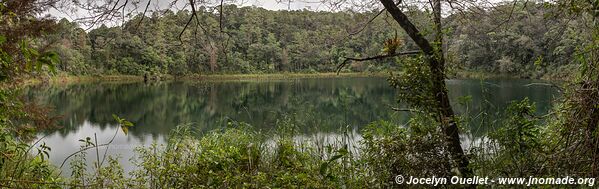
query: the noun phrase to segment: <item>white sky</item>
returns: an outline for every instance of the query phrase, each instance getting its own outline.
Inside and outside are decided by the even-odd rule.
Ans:
[[[270,10],[297,10],[306,9],[315,11],[324,10],[329,10],[328,7],[317,0],[313,0],[313,2],[308,2],[304,0],[300,2],[295,0],[279,0],[284,2],[278,3],[277,0],[236,0],[235,4],[239,6],[252,6],[261,7]],[[79,9],[71,4],[70,0],[59,1],[57,5],[58,9],[53,8],[47,11],[48,14],[59,19],[66,18],[71,21],[90,16],[91,14],[87,11]],[[153,10],[158,10],[167,8],[173,0],[151,0],[147,15]],[[136,0],[130,0],[126,10],[134,15],[142,13],[148,1],[149,0],[139,0],[137,9],[131,2]],[[174,11],[185,9],[190,9],[190,7],[185,7],[188,1],[186,0],[178,0],[174,7],[173,6]],[[104,24],[113,26],[122,24],[122,19],[118,19]],[[220,2],[219,0],[207,0],[215,3],[212,4]],[[120,6],[124,0],[119,3]],[[232,0],[224,0],[226,2]],[[101,3],[102,1],[96,1]],[[85,0],[80,1],[85,2]],[[226,4],[231,4],[230,2]]]

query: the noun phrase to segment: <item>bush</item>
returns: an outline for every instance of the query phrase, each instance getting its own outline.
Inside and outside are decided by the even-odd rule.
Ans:
[[[500,177],[527,177],[533,175],[539,176],[544,173],[543,166],[539,166],[546,160],[547,153],[543,151],[543,141],[541,135],[541,126],[538,124],[540,120],[535,114],[535,105],[526,98],[521,101],[515,101],[510,105],[505,113],[507,118],[501,123],[501,127],[495,131],[488,134],[489,140],[480,144],[482,146],[474,147],[475,157],[473,165],[478,171],[480,175]]]
[[[424,177],[449,177],[451,173],[449,154],[444,144],[444,136],[438,128],[438,124],[429,116],[417,114],[413,117],[405,127],[384,121],[375,122],[369,125],[364,132],[364,145],[363,158],[375,180],[372,184],[377,187],[390,187],[397,186],[394,181],[394,177],[398,175]]]

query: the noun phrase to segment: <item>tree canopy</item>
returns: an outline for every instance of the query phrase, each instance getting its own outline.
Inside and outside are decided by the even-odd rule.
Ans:
[[[97,74],[121,74],[142,75],[146,73],[180,75],[218,73],[325,72],[332,72],[347,57],[366,57],[384,53],[385,41],[397,37],[402,42],[397,52],[419,49],[397,25],[389,24],[391,17],[379,16],[367,25],[365,21],[375,16],[379,12],[315,12],[307,10],[287,11],[273,11],[255,7],[238,7],[234,5],[225,5],[228,14],[224,23],[228,31],[225,35],[219,31],[219,15],[208,13],[198,15],[200,22],[191,22],[189,28],[183,29],[191,15],[190,11],[184,10],[177,12],[166,10],[147,16],[140,14],[127,21],[122,27],[109,27],[102,25],[86,32],[76,24],[65,19],[60,20],[57,34],[52,35],[48,40],[57,42],[52,46],[63,57],[58,69],[74,75]],[[552,77],[564,77],[564,73],[555,70],[566,71],[573,67],[568,61],[573,55],[576,45],[589,37],[579,19],[558,16],[543,4],[531,2],[525,4],[503,4],[494,9],[484,12],[476,11],[456,13],[443,18],[449,67],[458,70],[488,72],[529,78]],[[401,67],[391,61],[376,60],[372,63],[362,62],[354,63],[344,71],[384,71]],[[414,7],[409,10],[410,17],[418,26],[431,26],[429,14]],[[424,30],[425,38],[433,39],[431,32]],[[508,18],[511,24],[502,24]],[[472,19],[477,16],[483,19]]]

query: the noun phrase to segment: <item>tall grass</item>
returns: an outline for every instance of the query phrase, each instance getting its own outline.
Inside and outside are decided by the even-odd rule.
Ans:
[[[135,149],[136,156],[131,160],[137,168],[127,175],[116,157],[101,158],[87,156],[86,150],[76,154],[70,162],[72,172],[69,178],[60,177],[47,162],[46,148],[34,149],[24,144],[12,143],[2,146],[3,157],[10,153],[25,158],[4,158],[0,171],[0,186],[11,188],[288,188],[384,188],[406,187],[410,185],[399,185],[394,182],[395,175],[423,177],[435,176],[448,178],[455,175],[448,151],[442,143],[446,140],[432,115],[414,112],[411,119],[404,126],[385,121],[378,121],[370,124],[358,135],[351,129],[345,128],[337,135],[330,137],[319,135],[303,135],[299,133],[300,124],[285,116],[278,121],[275,130],[263,132],[245,123],[228,120],[224,128],[200,134],[190,125],[183,125],[172,130],[165,145],[141,146]],[[544,136],[551,132],[543,126],[542,117],[535,115],[535,105],[526,100],[512,103],[507,112],[508,118],[498,123],[501,127],[472,148],[469,152],[476,175],[492,177],[562,176],[559,171],[553,170],[551,158],[560,153],[549,150],[548,140]],[[89,138],[82,141],[81,148],[92,150],[102,145]],[[86,164],[88,157],[96,160],[90,171]],[[11,151],[6,146],[23,146]],[[127,125],[125,120],[118,118],[121,126]],[[457,184],[447,187],[464,187]],[[496,187],[514,187],[510,185],[504,186],[496,185]]]

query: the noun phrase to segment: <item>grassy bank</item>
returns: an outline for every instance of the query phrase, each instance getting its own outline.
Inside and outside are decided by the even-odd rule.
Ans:
[[[182,78],[183,80],[196,81],[228,81],[251,80],[282,80],[287,79],[310,78],[337,78],[360,77],[384,77],[388,76],[388,73],[375,73],[358,72],[354,73],[297,73],[280,73],[258,74],[228,74],[206,75],[197,75],[187,76]]]
[[[453,74],[449,74],[449,77],[455,79],[536,79],[552,81],[567,81],[573,79],[572,77],[578,69],[577,67],[567,66],[567,68],[559,68],[560,71],[544,73],[510,73],[512,74],[504,73],[500,73],[490,72],[471,70],[458,70],[451,73]]]
[[[180,77],[176,77],[169,75],[160,76],[160,80],[164,80],[168,81],[170,80],[193,81],[233,81],[256,80],[282,80],[289,79],[312,78],[339,78],[362,77],[384,77],[388,76],[388,73],[341,73],[340,74],[334,73],[279,73],[257,74],[227,74],[193,75]],[[26,85],[33,85],[42,83],[59,84],[63,84],[83,82],[94,82],[98,81],[119,82],[137,82],[144,81],[144,76],[126,75],[108,75],[86,76],[59,75],[43,78],[28,78],[23,80]]]
[[[57,76],[53,76],[46,80],[47,82],[52,84],[71,83],[85,82],[106,81],[113,81],[117,82],[128,81],[139,82],[137,81],[142,81],[145,79],[141,76],[127,75],[109,75],[87,76],[81,76],[63,75],[59,75]],[[40,82],[42,82],[39,78],[38,79],[34,79]]]
[[[348,78],[371,77],[388,77],[390,73],[383,72],[374,73],[370,72],[338,73],[331,72],[329,73],[276,73],[254,74],[207,74],[205,75],[197,74],[179,77],[175,77],[170,75],[161,75],[158,80],[165,81],[172,81],[174,80],[190,82],[217,82],[240,81],[256,81],[279,80],[310,78]],[[61,74],[50,77],[33,77],[23,79],[25,85],[34,85],[42,83],[57,84],[65,84],[87,82],[140,82],[144,81],[144,76],[126,75],[96,75],[78,76]],[[474,71],[459,70],[449,76],[449,78],[456,79],[488,79],[511,78],[522,78],[511,75]],[[150,76],[150,81],[156,81],[155,76]],[[545,80],[554,80],[554,78],[542,78]]]
[[[508,78],[520,78],[512,75],[492,73],[479,71],[477,71],[459,70],[452,74],[451,78],[460,79],[489,79]]]
[[[125,75],[108,75],[86,76],[62,75],[56,75],[49,77],[29,77],[20,79],[19,82],[26,86],[32,85],[36,85],[44,83],[53,84],[65,84],[87,82],[96,82],[100,81],[107,82],[139,82],[144,80],[143,76]]]

